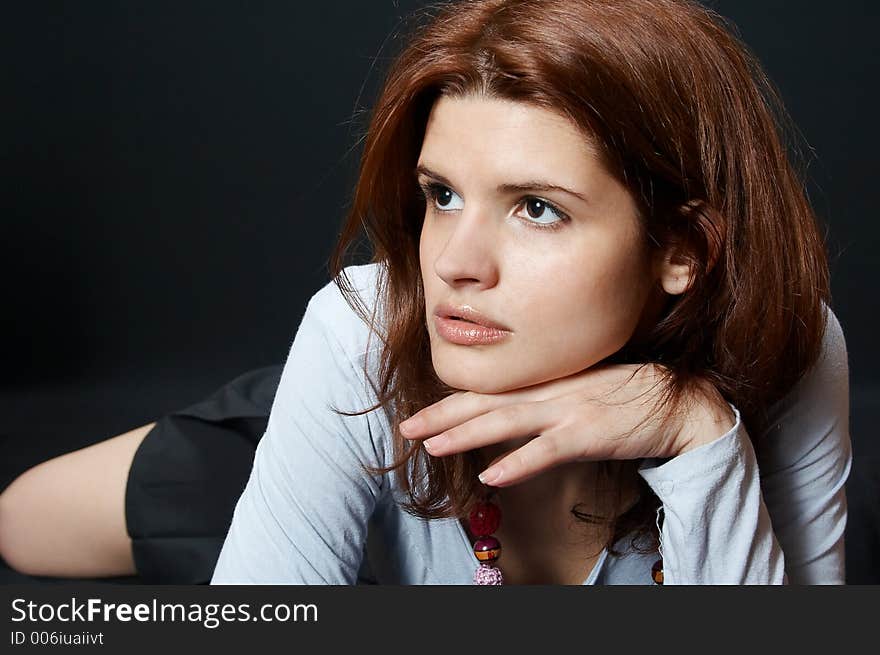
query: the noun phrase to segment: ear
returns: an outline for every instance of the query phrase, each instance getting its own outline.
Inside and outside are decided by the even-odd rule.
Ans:
[[[703,201],[692,200],[679,208],[679,215],[684,221],[686,232],[683,238],[672,239],[665,251],[658,252],[655,262],[655,272],[658,282],[665,292],[671,295],[679,295],[690,289],[698,275],[707,273],[715,267],[721,252],[723,243],[724,223],[720,213]]]
[[[680,295],[691,287],[695,273],[692,264],[692,260],[682,255],[675,249],[671,249],[665,252],[658,254],[658,258],[655,264],[655,274],[662,289],[670,295]]]

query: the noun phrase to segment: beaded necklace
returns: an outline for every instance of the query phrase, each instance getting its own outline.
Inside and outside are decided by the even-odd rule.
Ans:
[[[474,553],[479,563],[474,575],[473,581],[475,585],[504,585],[503,574],[495,563],[501,555],[501,543],[493,534],[500,527],[501,515],[501,509],[490,500],[495,494],[494,490],[489,492],[485,499],[477,503],[470,513],[469,518],[470,531],[476,538],[474,545]]]
[[[471,534],[476,538],[473,548],[475,556],[479,563],[474,575],[473,584],[478,585],[504,585],[503,573],[496,563],[501,555],[502,547],[500,542],[494,535],[500,525],[502,515],[499,506],[491,501],[496,492],[492,489],[484,499],[476,504],[469,514],[469,525]],[[660,558],[653,564],[651,574],[653,582],[658,585],[663,585],[663,571],[662,550],[660,550]],[[660,529],[658,512],[658,531]]]

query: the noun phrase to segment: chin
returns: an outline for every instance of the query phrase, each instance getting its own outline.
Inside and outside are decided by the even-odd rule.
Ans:
[[[509,389],[490,382],[475,379],[469,376],[455,376],[451,377],[443,376],[439,376],[442,381],[451,388],[463,391],[470,391],[483,394],[491,394],[500,393]]]
[[[471,391],[486,394],[500,393],[524,387],[534,383],[529,380],[522,380],[514,379],[507,375],[500,375],[498,371],[504,371],[506,367],[502,364],[492,365],[488,371],[475,370],[454,362],[442,362],[435,359],[433,362],[435,371],[439,379],[449,387],[463,391]]]

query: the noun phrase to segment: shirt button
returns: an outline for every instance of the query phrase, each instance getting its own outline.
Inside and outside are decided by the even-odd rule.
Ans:
[[[659,484],[659,492],[664,495],[668,495],[671,494],[674,488],[674,483],[671,481],[664,481]]]

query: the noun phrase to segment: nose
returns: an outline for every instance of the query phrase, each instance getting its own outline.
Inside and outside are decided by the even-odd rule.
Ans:
[[[452,287],[471,285],[481,289],[494,287],[498,281],[498,261],[499,237],[489,212],[474,208],[473,212],[465,208],[456,219],[448,219],[449,231],[444,245],[434,263],[434,268],[437,275]]]

